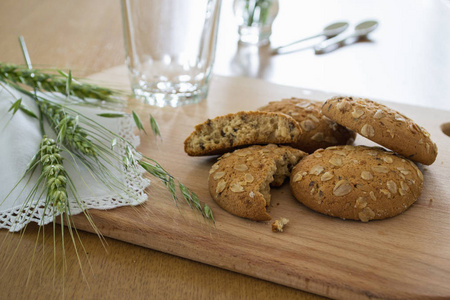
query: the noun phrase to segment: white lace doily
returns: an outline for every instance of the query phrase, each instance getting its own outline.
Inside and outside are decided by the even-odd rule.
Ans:
[[[39,177],[39,169],[31,177],[26,177],[17,185],[34,155],[37,153],[42,136],[40,130],[39,121],[19,111],[12,118],[12,113],[8,111],[12,104],[20,97],[25,105],[38,115],[38,110],[33,100],[22,94],[14,92],[14,96],[0,87],[0,228],[5,228],[11,231],[19,231],[31,221],[43,225],[50,223],[54,220],[53,207],[43,207],[45,193],[41,195],[43,189],[39,188],[37,195],[33,201],[27,198]],[[142,176],[144,169],[125,168],[121,162],[116,162],[107,168],[113,177],[122,183],[126,190],[113,191],[97,180],[85,166],[63,152],[65,167],[68,174],[77,190],[77,202],[72,192],[68,190],[70,215],[78,214],[87,209],[110,209],[127,205],[138,205],[147,199],[145,189],[151,182]],[[127,140],[136,148],[139,144],[139,137],[133,134],[135,125],[131,116],[110,119],[97,116],[98,113],[106,113],[97,109],[77,106],[75,109],[95,121]],[[118,153],[125,154],[124,143],[119,142],[115,148]],[[46,126],[46,132],[52,131]],[[88,130],[95,130],[93,127]]]

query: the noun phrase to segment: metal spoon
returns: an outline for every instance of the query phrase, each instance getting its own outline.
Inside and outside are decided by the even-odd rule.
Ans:
[[[368,20],[370,21],[365,21],[356,25],[354,30],[352,34],[341,36],[337,36],[322,42],[314,47],[316,53],[322,53],[327,52],[333,48],[333,49],[346,40],[350,38],[359,38],[367,35],[378,27],[378,22],[374,20]]]
[[[319,33],[315,35],[298,40],[282,46],[280,46],[271,50],[271,53],[275,54],[276,53],[283,48],[285,48],[302,42],[308,40],[322,36],[329,38],[333,37],[343,32],[348,28],[349,24],[346,22],[337,22],[331,24],[327,26]]]

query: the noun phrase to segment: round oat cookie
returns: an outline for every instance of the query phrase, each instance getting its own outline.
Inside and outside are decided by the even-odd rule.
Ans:
[[[327,100],[322,107],[322,113],[331,119],[342,125],[359,133],[365,137],[381,145],[414,161],[428,165],[432,164],[435,160],[437,155],[437,146],[431,139],[429,133],[423,128],[419,126],[412,120],[400,113],[383,105],[367,99],[348,97],[338,97]]]
[[[306,152],[311,153],[320,148],[326,148],[330,146],[352,144],[355,138],[355,133],[331,120],[322,114],[321,109],[323,103],[321,102],[304,99],[294,98],[289,99],[284,99],[280,101],[274,101],[263,107],[258,109],[262,111],[275,112],[281,112],[291,116],[297,121],[302,129],[302,133],[297,140],[292,146]]]
[[[297,200],[315,211],[331,216],[347,219],[359,220],[365,222],[376,219],[383,219],[395,216],[403,212],[415,202],[421,193],[423,185],[423,176],[421,172],[413,162],[384,149],[379,147],[351,146],[347,145],[331,147],[324,150],[320,149],[300,161],[292,171],[290,183],[292,192]]]
[[[232,214],[241,217],[257,221],[263,221],[272,219],[266,211],[266,207],[269,206],[271,197],[270,192],[270,186],[280,186],[290,174],[292,168],[306,153],[288,146],[278,146],[270,143],[270,145],[262,146],[257,145],[237,150],[231,153],[224,154],[212,167],[208,178],[210,194],[220,207]]]

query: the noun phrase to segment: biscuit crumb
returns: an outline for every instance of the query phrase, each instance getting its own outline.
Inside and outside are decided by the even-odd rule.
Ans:
[[[288,224],[289,220],[289,219],[281,217],[280,219],[276,220],[272,223],[272,231],[275,232],[283,232],[283,230],[286,224]]]

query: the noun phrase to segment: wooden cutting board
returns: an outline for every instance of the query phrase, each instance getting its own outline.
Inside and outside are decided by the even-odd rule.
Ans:
[[[450,297],[450,137],[442,133],[449,130],[450,112],[389,102],[384,103],[410,117],[428,130],[440,151],[435,164],[423,168],[425,181],[423,194],[413,206],[401,215],[390,219],[365,223],[342,220],[322,215],[305,207],[295,200],[291,194],[288,185],[272,190],[272,202],[269,212],[274,220],[285,216],[290,222],[283,233],[272,233],[271,222],[255,222],[239,218],[229,214],[216,205],[210,196],[207,187],[207,175],[216,157],[189,157],[184,153],[183,144],[186,137],[193,131],[194,125],[212,117],[242,110],[254,110],[270,101],[290,97],[301,97],[319,100],[324,100],[336,94],[275,85],[259,80],[244,78],[229,78],[215,76],[212,82],[208,99],[199,104],[176,108],[156,108],[137,103],[131,105],[139,114],[146,125],[150,112],[159,122],[163,138],[162,142],[155,142],[155,138],[141,135],[140,151],[156,160],[178,179],[198,194],[199,198],[213,209],[216,222],[215,226],[207,223],[183,203],[176,208],[167,191],[154,179],[149,189],[149,200],[140,208],[125,207],[107,211],[90,211],[95,223],[102,233],[106,236],[274,282],[332,298],[401,298]],[[125,67],[118,67],[97,75],[95,79],[127,86],[128,79]],[[88,231],[92,230],[84,217],[76,216],[77,227]],[[374,144],[359,136],[354,144]]]

